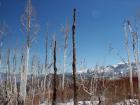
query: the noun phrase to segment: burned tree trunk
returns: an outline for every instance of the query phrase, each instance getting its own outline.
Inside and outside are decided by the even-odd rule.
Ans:
[[[56,94],[57,90],[56,85],[56,77],[57,73],[56,60],[56,42],[55,40],[54,51],[54,77],[53,86],[54,84],[53,91],[53,100],[52,105],[56,105]]]
[[[74,105],[77,105],[77,95],[76,82],[76,53],[75,40],[75,34],[76,22],[76,18],[75,20],[76,16],[76,9],[74,9],[73,21],[72,32],[72,36],[73,50],[73,61],[72,65],[73,73],[73,80],[74,86],[73,84],[74,90]]]

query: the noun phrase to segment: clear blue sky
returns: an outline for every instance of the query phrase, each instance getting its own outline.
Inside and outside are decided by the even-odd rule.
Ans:
[[[126,56],[124,45],[123,20],[127,18],[134,20],[134,18],[140,11],[140,0],[32,0],[33,5],[36,11],[37,19],[40,25],[40,30],[38,34],[37,41],[33,47],[32,45],[31,52],[31,56],[35,54],[41,57],[42,62],[44,60],[45,52],[45,45],[46,25],[48,22],[49,26],[48,31],[50,40],[54,32],[56,36],[58,41],[58,46],[61,47],[60,52],[61,56],[58,56],[59,59],[63,60],[62,55],[63,47],[63,35],[60,31],[61,25],[65,25],[67,20],[69,21],[70,25],[70,31],[71,31],[72,19],[72,13],[74,6],[77,10],[76,38],[77,56],[77,61],[78,63],[85,58],[89,67],[95,66],[96,62],[107,65],[110,64],[115,64],[120,62],[120,60],[115,53],[109,53],[109,44],[111,44],[121,56],[125,58]],[[15,42],[17,42],[19,49],[25,42],[26,37],[21,31],[21,27],[20,18],[24,11],[26,4],[27,0],[0,0],[0,22],[4,21],[9,27],[9,32],[7,36],[4,41],[4,48],[10,47],[11,49],[15,47]],[[72,43],[69,41],[69,45]],[[71,37],[71,32],[70,33],[70,39]]]

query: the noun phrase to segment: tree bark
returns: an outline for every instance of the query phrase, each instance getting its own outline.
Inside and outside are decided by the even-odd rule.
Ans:
[[[73,71],[73,80],[74,86],[73,84],[74,90],[74,105],[77,105],[77,92],[76,79],[76,53],[75,40],[75,36],[76,22],[76,18],[75,20],[76,16],[76,9],[74,9],[73,21],[72,32],[72,36],[73,50],[73,61],[72,65]]]
[[[125,37],[125,45],[127,52],[128,61],[129,71],[129,76],[130,88],[131,96],[132,98],[134,93],[133,90],[133,73],[131,64],[130,55],[129,43],[128,40],[129,42],[127,30],[127,26],[126,23],[124,27]],[[128,24],[129,26],[129,23]]]
[[[53,100],[52,105],[56,105],[56,94],[57,90],[56,85],[56,77],[57,73],[56,60],[56,42],[55,40],[54,51],[54,79],[53,83],[54,81],[53,94]]]

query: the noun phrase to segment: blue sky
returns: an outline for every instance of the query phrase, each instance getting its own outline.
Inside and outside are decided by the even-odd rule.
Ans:
[[[77,8],[76,27],[76,36],[77,58],[77,62],[79,65],[82,60],[86,59],[87,65],[89,67],[91,67],[98,63],[102,65],[115,64],[120,62],[120,58],[116,56],[117,51],[123,58],[126,58],[126,53],[124,44],[123,20],[127,18],[133,21],[135,16],[137,16],[140,11],[140,0],[32,0],[32,3],[36,11],[37,20],[40,25],[40,30],[37,37],[37,41],[33,45],[31,49],[31,56],[35,55],[39,56],[42,62],[43,62],[45,54],[45,38],[47,26],[46,24],[49,24],[48,30],[49,36],[49,40],[51,40],[53,34],[55,34],[58,42],[59,50],[58,58],[62,63],[63,57],[63,43],[64,37],[62,32],[60,32],[62,24],[65,26],[67,19],[70,25],[70,30],[71,32],[72,18],[72,14],[73,8]],[[18,49],[21,49],[26,40],[25,41],[26,36],[21,31],[21,27],[20,18],[24,11],[26,4],[27,0],[0,0],[0,22],[5,22],[9,28],[9,32],[7,36],[4,40],[3,50],[9,47],[9,48],[13,49],[17,44]],[[113,52],[109,52],[109,44],[116,50]],[[71,33],[70,31],[69,42],[69,46],[71,46]]]

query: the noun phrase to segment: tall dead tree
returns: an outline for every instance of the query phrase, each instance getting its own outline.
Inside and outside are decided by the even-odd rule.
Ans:
[[[29,62],[30,52],[31,44],[35,39],[35,35],[37,35],[39,26],[37,23],[35,13],[35,11],[32,5],[31,0],[28,0],[27,5],[23,14],[21,17],[22,31],[24,31],[27,36],[25,37],[27,37],[26,42],[25,51],[26,49],[25,54],[25,62],[24,60],[25,64],[25,67],[21,73],[22,73],[23,77],[24,78],[20,79],[24,81],[21,81],[20,91],[23,97],[23,98],[25,102],[26,94],[26,90],[27,80],[27,76],[29,69]]]
[[[14,51],[13,64],[13,75],[14,83],[13,87],[14,93],[17,93],[17,89],[16,80],[16,76],[15,75],[17,62],[17,49],[15,47]]]
[[[0,42],[0,67],[1,69],[2,59],[2,42]]]
[[[129,73],[129,77],[130,87],[131,95],[132,97],[134,93],[133,90],[134,92],[133,87],[133,75],[131,63],[130,56],[131,58],[130,51],[131,53],[129,46],[129,42],[128,29],[128,25],[130,28],[130,23],[128,20],[127,23],[124,24],[125,40],[125,45],[127,52],[127,59],[128,57],[127,61],[128,59]]]
[[[1,68],[2,58],[2,49],[4,37],[8,34],[8,29],[9,31],[8,26],[5,22],[1,22],[3,23],[0,23],[0,66]]]
[[[74,7],[74,11],[72,12],[74,12],[73,16],[73,20],[72,33],[72,38],[73,52],[73,61],[72,65],[73,73],[73,82],[74,86],[73,84],[74,90],[74,105],[77,105],[77,92],[76,79],[76,51],[75,42],[75,38],[76,24],[76,10]]]
[[[48,55],[47,57],[48,49],[48,32],[46,35],[46,41],[45,45],[46,43],[45,47],[46,45],[46,49],[45,62],[45,71],[47,71],[47,65]]]
[[[8,34],[8,26],[5,22],[1,22],[3,23],[0,23],[0,69],[3,69],[1,68],[2,64],[2,51],[3,41],[4,37]],[[6,91],[7,86],[7,82],[5,80],[5,87],[4,85],[5,89]],[[7,76],[7,70],[6,72],[6,78]]]
[[[33,105],[34,98],[35,90],[35,85],[34,87],[35,79],[35,64],[36,66],[35,61],[36,61],[35,56],[33,56],[32,60],[31,71],[32,69],[31,73],[32,71],[31,76],[31,95],[32,99],[30,100],[32,100],[32,104],[30,105]]]
[[[64,90],[65,79],[66,65],[66,57],[68,44],[68,38],[69,30],[69,26],[67,22],[66,27],[66,28],[62,30],[64,33],[64,59],[63,57],[64,61],[63,60],[64,64],[63,67],[64,65],[63,69],[63,73],[62,86],[62,90]]]
[[[135,63],[137,68],[138,80],[138,93],[139,105],[140,103],[140,71],[139,58],[139,41],[138,28],[136,24],[135,27],[131,27],[133,26],[131,25],[129,19],[127,22],[130,34],[132,38],[132,46],[134,55]]]
[[[48,78],[47,89],[48,95],[48,99],[47,103],[50,104],[51,102],[51,86],[53,79],[52,80],[53,76],[49,74],[51,73],[50,72],[52,68],[53,64],[53,49],[54,43],[53,45],[54,41],[55,38],[53,38],[50,45],[50,52],[49,50],[50,54],[49,52],[50,59],[48,63],[48,75],[49,73]]]
[[[0,67],[1,69],[2,59],[2,41],[0,39]],[[2,34],[0,31],[0,36],[2,36]],[[1,31],[1,28],[0,30]]]
[[[8,71],[8,75],[10,75],[10,49],[7,49],[7,65]]]
[[[65,93],[66,95],[65,90],[65,74],[67,67],[67,62],[66,64],[67,60],[67,52],[68,44],[69,30],[69,25],[67,20],[66,26],[63,26],[61,31],[63,32],[64,36],[64,48],[63,61],[63,68],[62,75],[63,73],[62,77],[62,81],[61,85],[62,89],[62,100],[64,103]]]
[[[53,83],[53,100],[52,105],[56,105],[56,91],[57,93],[56,82],[57,71],[56,62],[56,42],[55,40],[54,49],[54,76],[53,80],[54,78]]]
[[[7,78],[6,82],[7,80],[7,84],[9,87],[10,91],[12,91],[12,85],[11,80],[11,76],[10,63],[10,49],[7,49]]]
[[[29,59],[30,45],[30,32],[31,28],[30,30],[31,26],[31,18],[32,14],[31,16],[32,11],[31,0],[28,0],[27,6],[25,12],[22,16],[21,19],[23,27],[24,26],[27,33],[27,42],[26,46],[25,59],[25,67],[21,73],[23,76],[23,78],[21,78],[22,82],[21,80],[20,91],[23,97],[24,102],[25,101],[26,95],[26,91],[27,77],[28,68],[30,67],[28,67]]]
[[[47,57],[48,59],[47,54],[48,50],[47,52],[48,48],[47,50],[48,44],[48,33],[46,36],[46,49],[45,62],[45,71],[44,84],[44,88],[43,86],[44,90],[43,88],[44,92],[44,98],[45,100],[46,87],[46,82],[47,70],[48,65],[47,64],[47,59],[48,61]]]

